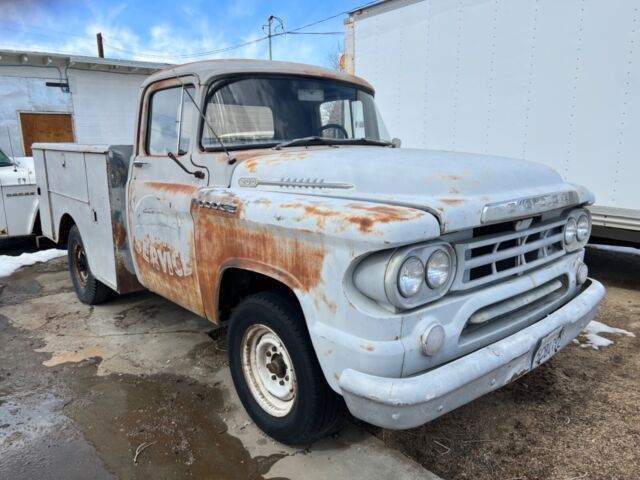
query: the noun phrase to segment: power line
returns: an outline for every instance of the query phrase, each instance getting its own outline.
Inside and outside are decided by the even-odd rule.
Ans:
[[[114,45],[106,41],[105,40],[104,45],[121,52],[135,55],[147,58],[170,59],[184,59],[195,58],[229,52],[235,50],[257,43],[270,39],[268,35],[250,41],[235,45],[218,49],[188,54],[168,55],[149,53],[125,49]],[[271,38],[290,34],[295,35],[341,35],[345,32],[305,32],[288,31],[284,32],[272,33]]]
[[[165,59],[187,59],[196,58],[220,54],[246,47],[278,36],[289,35],[342,35],[344,32],[329,31],[331,32],[302,32],[300,31],[337,18],[347,14],[351,11],[365,8],[378,2],[380,0],[375,0],[349,10],[342,11],[333,15],[324,18],[286,31],[275,33],[261,37],[245,42],[227,47],[206,51],[196,52],[188,54],[176,54],[172,55],[143,52],[125,49],[105,41],[104,45],[109,47],[117,51],[146,58]],[[89,39],[90,35],[85,36],[77,35],[66,32],[52,30],[38,27],[39,30],[43,30],[71,37]]]

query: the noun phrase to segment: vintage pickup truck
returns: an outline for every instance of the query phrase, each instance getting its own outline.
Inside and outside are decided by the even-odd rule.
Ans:
[[[72,281],[80,300],[92,304],[106,300],[112,291],[127,293],[144,287],[217,324],[228,324],[229,363],[236,390],[254,422],[274,438],[288,444],[305,444],[335,429],[346,405],[354,416],[379,426],[400,429],[421,425],[513,380],[549,359],[581,331],[595,315],[605,289],[589,277],[583,257],[592,224],[586,206],[595,200],[588,190],[565,182],[550,168],[530,162],[482,155],[403,149],[390,140],[374,103],[374,89],[362,78],[311,66],[276,62],[231,60],[199,62],[167,69],[149,77],[142,87],[134,146],[34,144],[43,233],[57,242],[67,242]]]

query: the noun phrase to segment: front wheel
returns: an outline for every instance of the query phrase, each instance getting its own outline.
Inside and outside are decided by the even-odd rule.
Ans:
[[[288,445],[301,445],[308,444],[336,429],[342,416],[344,404],[340,396],[329,387],[323,375],[308,334],[303,317],[297,306],[282,295],[274,292],[262,292],[247,298],[233,311],[230,321],[228,340],[229,365],[236,390],[245,408],[258,427],[275,439]]]
[[[68,261],[70,274],[75,291],[79,299],[84,303],[93,305],[101,303],[107,300],[110,296],[112,291],[105,285],[96,279],[91,272],[81,236],[77,226],[74,225],[69,232],[68,241]]]

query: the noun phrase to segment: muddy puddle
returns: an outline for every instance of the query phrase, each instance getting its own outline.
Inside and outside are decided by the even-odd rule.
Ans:
[[[43,472],[46,478],[173,478],[260,479],[285,453],[252,458],[239,440],[228,433],[224,418],[232,406],[225,404],[221,390],[178,376],[113,374],[99,377],[96,372],[101,359],[97,357],[77,363],[69,363],[51,368],[41,368],[46,355],[32,351],[38,345],[10,326],[5,318],[0,318],[0,343],[4,346],[0,359],[0,448],[4,454],[0,467],[0,478],[16,478],[18,472],[23,478],[40,477]]]

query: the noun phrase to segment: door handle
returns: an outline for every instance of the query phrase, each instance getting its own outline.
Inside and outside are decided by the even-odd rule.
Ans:
[[[139,161],[141,160],[136,160],[133,162],[133,166],[136,167],[142,167],[142,166],[147,164],[149,162]]]

